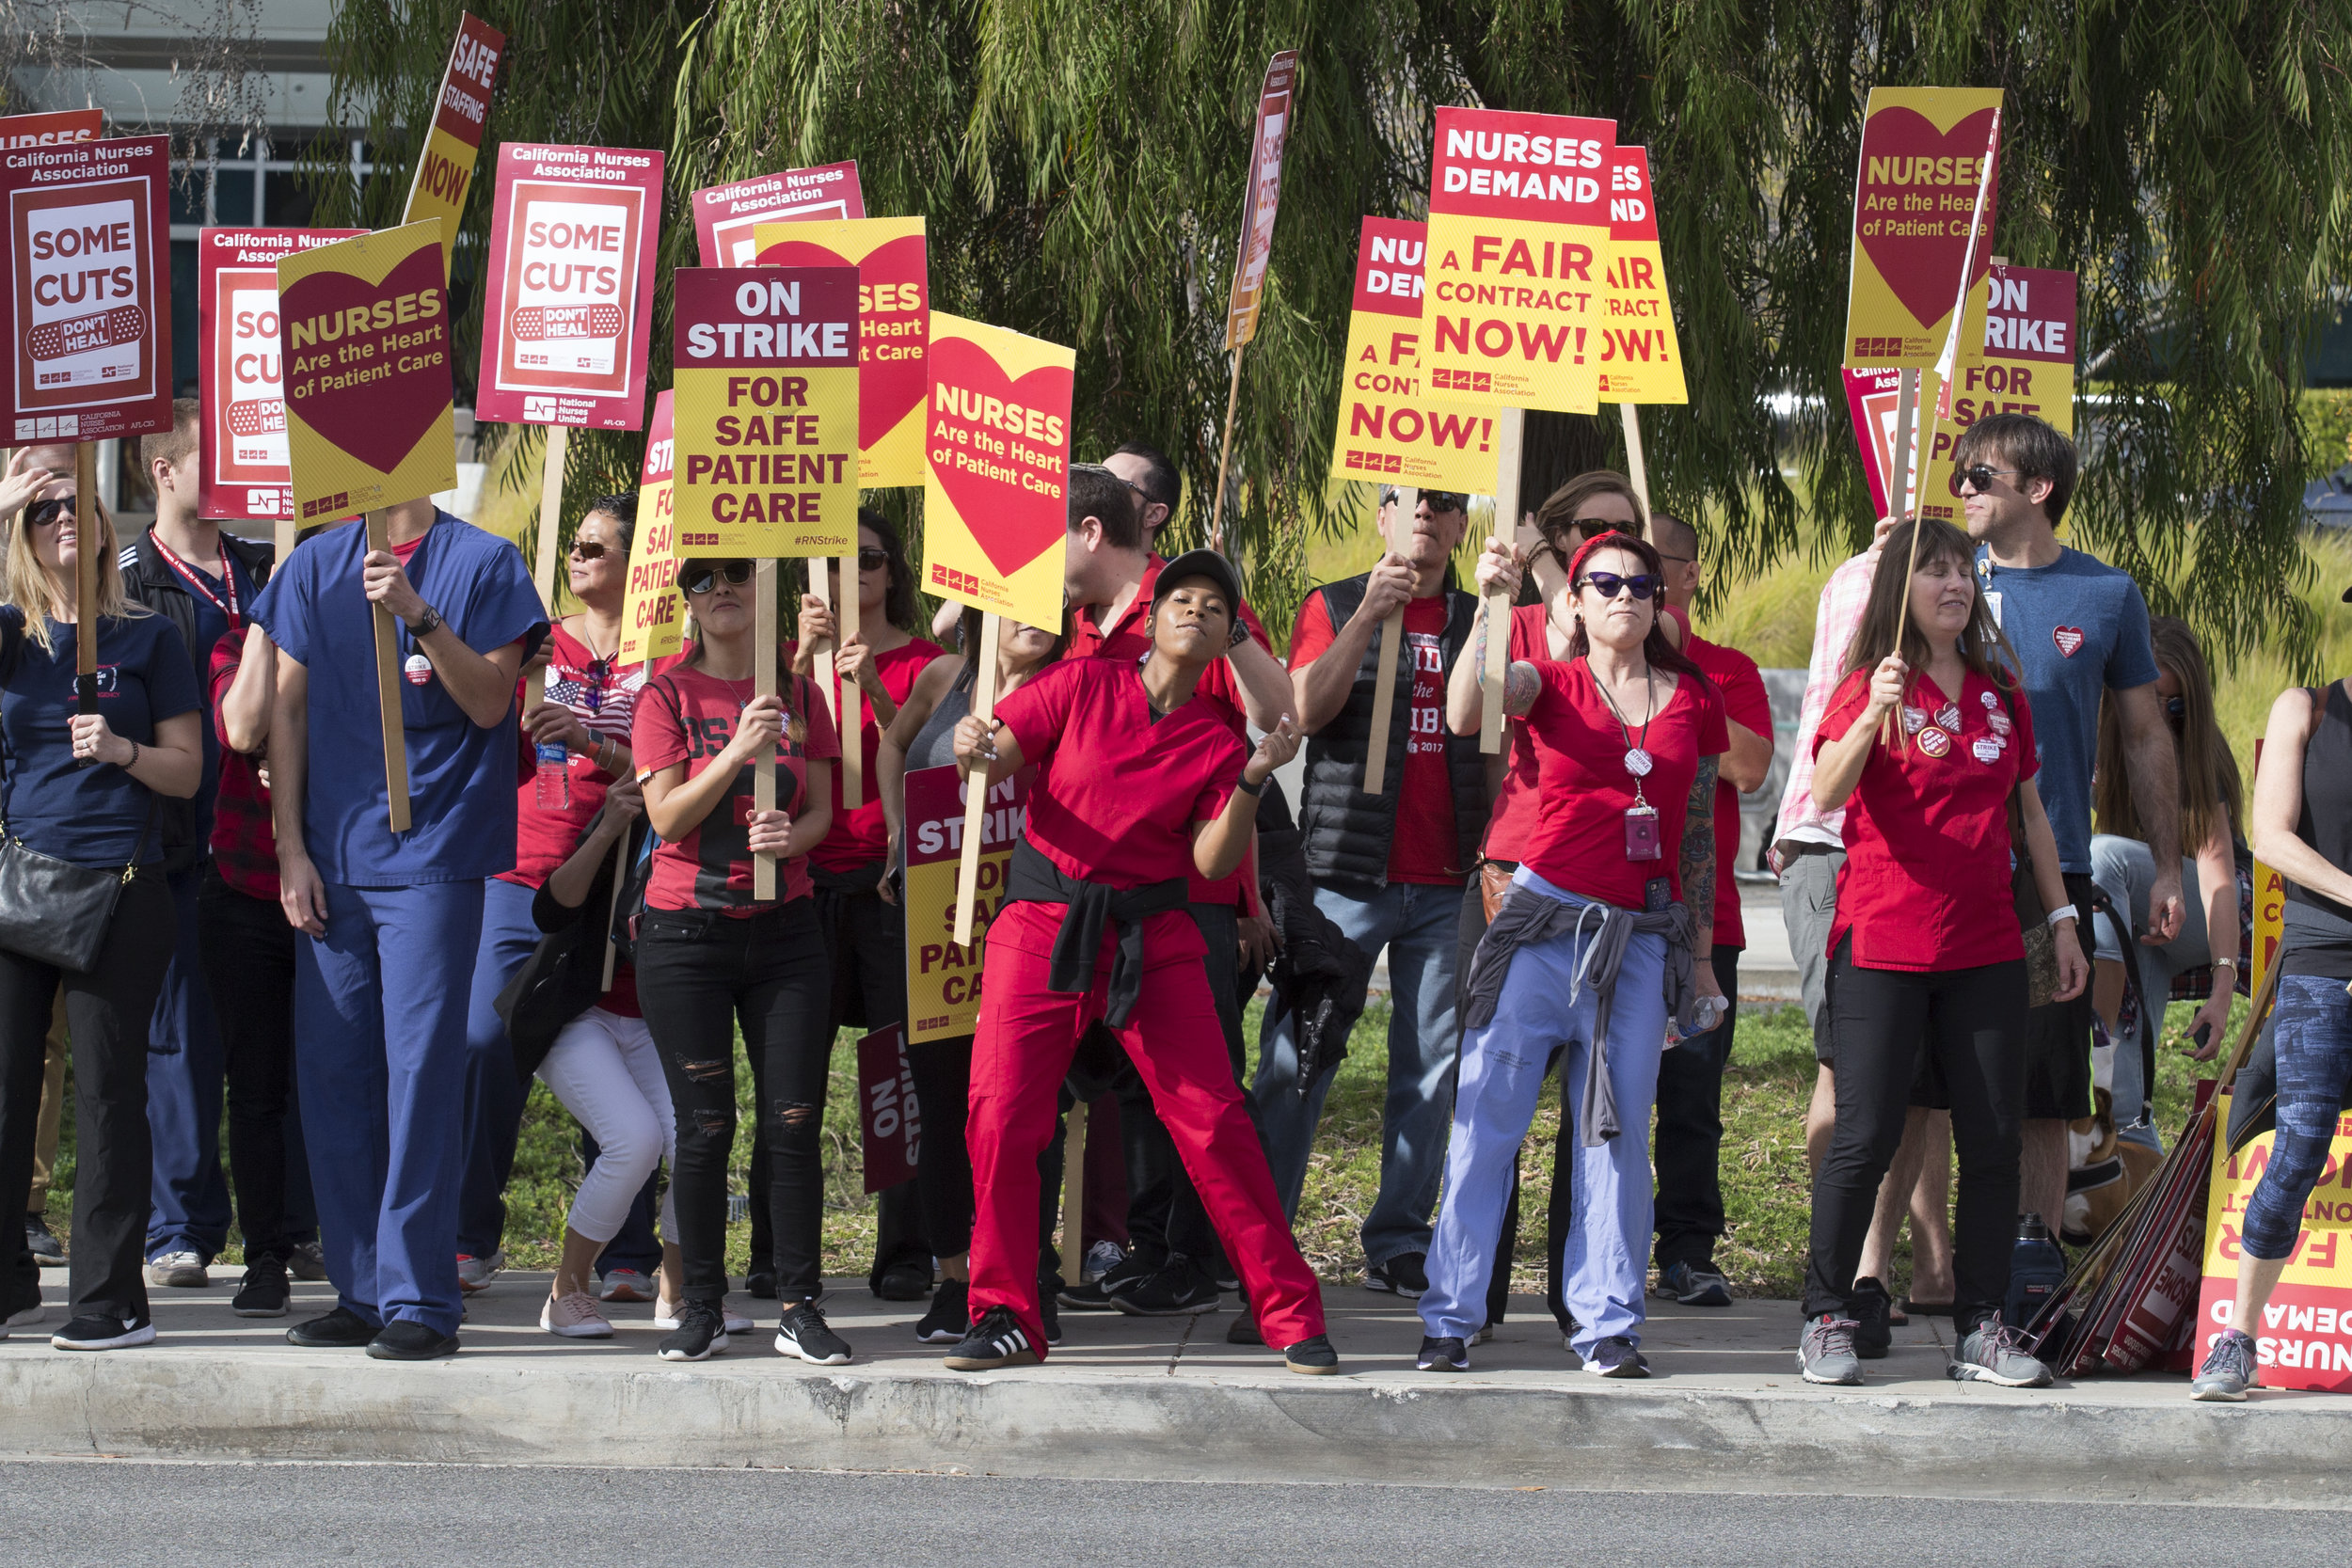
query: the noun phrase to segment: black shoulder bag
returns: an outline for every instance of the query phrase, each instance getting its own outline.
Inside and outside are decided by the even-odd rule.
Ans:
[[[160,806],[151,789],[146,824],[129,863],[119,870],[84,867],[35,851],[8,832],[4,816],[0,816],[0,947],[33,960],[71,971],[87,973],[96,965],[110,927],[121,890],[133,879],[155,826]]]
[[[547,933],[494,1001],[493,1007],[506,1025],[517,1079],[527,1086],[564,1027],[601,998],[606,940],[619,942],[623,961],[633,958],[627,937],[642,903],[648,865],[644,825],[632,829],[628,878],[614,900],[614,865],[606,858],[580,906],[569,911],[557,904],[543,885],[533,902],[533,921]],[[610,926],[597,915],[607,910],[613,915]]]

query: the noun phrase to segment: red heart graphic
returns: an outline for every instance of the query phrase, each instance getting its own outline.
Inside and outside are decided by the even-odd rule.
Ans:
[[[1066,439],[1074,372],[1059,366],[1041,367],[1013,381],[983,348],[967,339],[946,338],[930,345],[930,381],[946,388],[954,406],[934,396],[926,440],[930,451],[950,446],[958,456],[975,450],[966,443],[943,442],[936,435],[941,424],[1003,445],[1007,454],[1015,443],[1030,451],[1056,451],[1066,461],[1067,448],[1053,449],[983,421],[985,399],[1058,418]],[[1022,488],[1017,473],[1037,470],[991,451],[989,467],[1012,477],[1000,478],[951,461],[930,465],[952,505],[997,572],[1008,578],[1062,540],[1068,528],[1065,500]]]
[[[1994,110],[1989,107],[1967,117],[1942,135],[1924,115],[1898,105],[1870,116],[1865,135],[1857,196],[1858,239],[1889,289],[1924,329],[1950,312],[1968,242],[1967,218],[1976,196],[1975,182],[1954,182],[1939,185],[1869,180],[1875,164],[1891,175],[1917,168],[1916,159],[1984,157]],[[1970,284],[1984,277],[1991,261],[1991,244],[1979,244]],[[1983,219],[1988,241],[1997,204],[1997,180],[1987,191]],[[1925,213],[1905,210],[1901,201],[1932,194],[1936,206]],[[1909,226],[1938,228],[1935,233],[1888,231]],[[1958,196],[1959,211],[1947,210],[1945,201]]]
[[[2054,642],[2062,656],[2071,658],[2085,643],[2085,634],[2081,627],[2059,626],[2054,627],[2052,632]]]
[[[437,245],[427,244],[401,261],[377,284],[345,272],[317,272],[296,281],[280,299],[281,346],[287,366],[326,359],[326,368],[287,374],[286,402],[310,428],[343,451],[382,473],[391,473],[411,451],[450,404],[452,390],[441,255]],[[293,330],[297,323],[341,324],[345,310],[394,302],[428,289],[442,302],[431,317],[353,333],[339,329],[331,341],[321,331],[318,342],[295,349]],[[329,388],[321,383],[347,370],[341,352],[356,343],[373,344],[382,337],[410,335],[438,325],[441,337],[418,346],[422,353],[382,349],[354,366],[392,368],[389,376]],[[403,372],[393,367],[403,358],[434,360]]]
[[[896,427],[926,397],[929,378],[923,357],[924,339],[917,337],[875,337],[873,346],[915,349],[913,355],[884,359],[860,356],[860,447],[866,450]],[[927,239],[922,235],[905,235],[876,247],[863,261],[853,263],[820,244],[796,239],[777,242],[759,254],[759,265],[859,267],[861,295],[868,295],[880,285],[914,283],[920,291],[912,313],[918,324],[928,325]],[[907,309],[869,312],[879,323],[907,320]]]

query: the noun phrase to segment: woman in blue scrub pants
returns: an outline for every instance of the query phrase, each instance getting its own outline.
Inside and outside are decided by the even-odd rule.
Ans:
[[[295,1345],[365,1347],[379,1359],[422,1359],[454,1353],[461,1312],[455,1237],[468,1046],[467,1004],[481,935],[485,880],[516,863],[517,721],[513,692],[520,665],[548,631],[546,613],[515,546],[419,500],[389,509],[390,551],[368,553],[362,526],[339,527],[303,543],[281,568],[253,611],[280,651],[269,759],[283,902],[290,921],[311,938],[297,950],[295,1071],[329,1277],[340,1294],[336,1310],[288,1331]],[[389,832],[371,605],[379,602],[395,617],[411,816],[407,832]]]

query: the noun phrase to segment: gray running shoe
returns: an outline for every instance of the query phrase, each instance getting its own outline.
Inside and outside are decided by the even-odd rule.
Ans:
[[[2010,1387],[2044,1387],[2052,1382],[2051,1370],[2028,1352],[2024,1336],[2003,1323],[1998,1314],[1985,1320],[1963,1339],[1947,1370],[1954,1381],[1985,1381]]]
[[[2190,1386],[2191,1399],[2202,1402],[2244,1402],[2249,1389],[2259,1386],[2258,1353],[2255,1339],[2240,1331],[2232,1328],[2219,1335]]]
[[[1826,1313],[1808,1320],[1796,1359],[1804,1382],[1832,1386],[1860,1386],[1865,1380],[1854,1340],[1856,1323]]]
[[[209,1276],[205,1260],[193,1250],[180,1249],[158,1254],[148,1259],[145,1270],[147,1282],[151,1287],[163,1288],[200,1289],[209,1286]]]
[[[1719,1273],[1679,1260],[1661,1271],[1659,1288],[1661,1292],[1674,1297],[1679,1305],[1694,1307],[1728,1307],[1733,1300],[1727,1282]]]

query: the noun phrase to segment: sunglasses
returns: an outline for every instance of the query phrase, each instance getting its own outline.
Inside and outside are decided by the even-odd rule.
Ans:
[[[1597,571],[1589,573],[1579,586],[1590,586],[1606,600],[1615,600],[1621,590],[1629,591],[1636,601],[1648,601],[1661,587],[1660,578],[1647,574],[1626,576]]]
[[[75,503],[75,498],[70,496],[46,499],[34,504],[27,512],[28,526],[38,527],[50,525],[72,514]]]
[[[1979,463],[1964,469],[1960,476],[1963,482],[1980,494],[1989,492],[1994,481],[1998,478],[2017,476],[2022,470],[2012,469],[1998,469]]]
[[[739,560],[700,569],[691,577],[682,578],[680,584],[685,594],[691,596],[698,596],[711,593],[723,579],[727,584],[739,586],[750,580],[755,571],[754,562]]]
[[[2169,721],[2175,728],[2179,727],[2185,721],[2186,708],[2185,695],[2175,694],[2164,700],[2164,708]]]
[[[571,559],[583,562],[591,562],[604,558],[609,553],[608,546],[601,543],[590,541],[576,541],[571,546],[569,552]]]
[[[860,570],[865,571],[880,570],[889,565],[889,556],[887,550],[879,546],[861,546],[857,552],[857,560]]]

